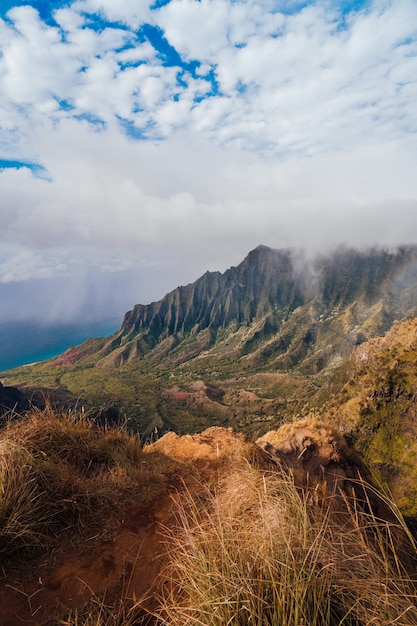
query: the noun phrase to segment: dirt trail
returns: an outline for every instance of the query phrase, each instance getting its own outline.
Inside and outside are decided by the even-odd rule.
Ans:
[[[152,608],[152,597],[149,590],[154,592],[158,585],[158,577],[164,562],[164,555],[167,549],[167,540],[162,528],[170,525],[173,515],[174,502],[169,489],[151,502],[137,510],[131,510],[112,538],[90,540],[85,547],[65,556],[65,561],[52,571],[39,569],[39,576],[37,580],[25,585],[8,580],[0,581],[0,626],[15,626],[19,624],[42,625],[49,618],[63,613],[67,609],[81,605],[94,595],[100,596],[106,591],[106,598],[110,601],[116,597],[137,598],[144,598],[144,606]]]
[[[232,463],[231,456],[240,460],[251,453],[252,447],[243,437],[227,429],[213,427],[198,435],[180,437],[171,432],[147,449],[157,450],[173,460],[173,467],[164,475],[165,487],[158,490],[146,504],[136,509],[130,509],[111,537],[91,539],[72,553],[63,555],[61,563],[52,568],[50,564],[40,567],[34,580],[28,583],[15,582],[4,574],[0,582],[0,626],[16,626],[23,624],[42,626],[51,618],[64,614],[66,609],[80,607],[92,597],[105,595],[106,602],[124,598],[144,599],[143,606],[149,610],[156,608],[156,594],[162,583],[161,573],[169,547],[165,529],[174,527],[175,520],[175,501],[185,488],[190,494],[201,489],[201,485],[217,478],[216,468],[223,467],[223,459],[229,459],[227,464]]]

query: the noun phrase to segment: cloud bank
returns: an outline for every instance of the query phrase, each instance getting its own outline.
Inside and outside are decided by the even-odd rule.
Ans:
[[[322,249],[343,243],[357,246],[417,243],[417,4],[412,0],[361,2],[250,0],[175,0],[153,3],[146,0],[80,0],[70,3],[10,3],[0,18],[0,297],[2,285],[48,283],[88,284],[92,276],[108,277],[109,290],[116,274],[133,303],[162,296],[170,278],[172,287],[196,278],[205,269],[226,269],[258,244]]]

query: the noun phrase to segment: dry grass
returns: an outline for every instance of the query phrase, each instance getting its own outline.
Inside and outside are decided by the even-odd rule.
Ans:
[[[41,543],[46,521],[44,514],[45,493],[37,478],[37,472],[34,468],[34,460],[28,449],[6,436],[0,442],[0,552],[13,552],[29,545],[33,547]]]
[[[67,615],[60,619],[50,622],[50,626],[149,626],[154,623],[153,617],[141,608],[140,604],[129,599],[122,600],[112,604],[108,604],[105,600],[94,597],[81,608],[71,610]]]
[[[84,414],[66,413],[57,413],[48,408],[44,411],[34,410],[22,420],[10,422],[0,434],[0,551],[3,561],[16,556],[27,558],[30,554],[52,547],[58,537],[60,546],[64,537],[76,534],[80,537],[96,525],[111,524],[127,503],[139,503],[157,486],[161,471],[160,455],[147,455],[145,463],[140,440],[121,429],[99,429]]]
[[[362,500],[340,494],[331,499],[296,487],[291,473],[261,469],[244,459],[223,465],[224,473],[216,472],[217,481],[188,492],[184,483],[178,505],[177,524],[166,531],[170,548],[158,610],[152,615],[143,610],[141,603],[121,592],[112,602],[94,597],[83,607],[72,610],[56,624],[63,626],[127,626],[157,624],[163,626],[417,626],[417,599],[412,567],[415,563],[416,548],[395,506],[371,486],[357,485]],[[48,408],[44,411],[33,411],[23,420],[10,423],[0,434],[0,554],[4,562],[44,551],[65,539],[91,532],[95,524],[111,523],[127,503],[139,502],[155,489],[163,472],[164,455],[154,447],[144,453],[138,439],[119,429],[98,430],[84,415],[57,414]],[[216,460],[221,452],[210,438],[217,431],[209,431],[196,443],[211,457],[205,447],[211,440]],[[371,502],[383,501],[384,520],[379,518]]]
[[[167,626],[307,626],[417,624],[417,608],[414,582],[399,561],[396,542],[400,534],[406,542],[410,541],[400,523],[385,523],[371,512],[365,513],[353,502],[335,519],[330,509],[322,505],[314,505],[306,494],[298,490],[288,475],[262,472],[249,466],[225,480],[213,493],[207,492],[203,502],[188,495],[179,509],[179,526],[174,532],[175,547],[169,568],[169,584],[162,600],[161,622]]]

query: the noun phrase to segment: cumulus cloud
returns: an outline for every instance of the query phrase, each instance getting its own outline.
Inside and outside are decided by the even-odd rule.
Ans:
[[[355,8],[325,1],[303,3],[250,0],[175,0],[157,5],[145,0],[79,0],[55,5],[46,21],[33,6],[13,6],[0,22],[0,169],[0,283],[5,284],[76,276],[121,274],[143,271],[166,287],[157,273],[169,275],[175,284],[193,278],[206,269],[226,269],[258,244],[319,248],[340,243],[393,245],[417,241],[417,145],[417,4],[412,0],[369,2]],[[146,290],[144,279],[134,302],[156,296],[158,289]],[[11,167],[15,161],[43,166],[41,179],[33,168]]]
[[[117,251],[133,263],[139,259],[142,247],[160,249],[169,247],[180,257],[197,257],[214,267],[219,258],[219,242],[223,248],[221,264],[227,262],[230,242],[240,242],[239,251],[244,252],[243,246],[255,246],[260,241],[275,245],[321,246],[326,241],[400,243],[408,240],[417,222],[417,213],[413,216],[417,194],[417,182],[413,174],[417,165],[415,156],[394,145],[311,159],[295,158],[282,163],[213,147],[189,137],[185,145],[178,137],[161,144],[134,142],[116,131],[105,133],[92,130],[88,124],[67,121],[52,133],[47,133],[42,149],[51,179],[38,179],[26,169],[4,171],[2,175],[3,239],[24,246],[34,246],[38,249],[73,248],[101,251]]]

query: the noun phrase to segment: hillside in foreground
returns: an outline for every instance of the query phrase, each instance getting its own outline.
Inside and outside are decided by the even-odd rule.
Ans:
[[[224,428],[211,428],[198,435],[179,436],[171,432],[143,449],[139,440],[122,429],[101,429],[81,414],[57,414],[49,410],[29,412],[26,417],[9,423],[0,433],[1,458],[0,547],[3,574],[0,583],[0,621],[3,626],[25,623],[35,625],[190,625],[223,626],[227,624],[274,626],[278,624],[326,626],[417,623],[416,569],[415,544],[396,507],[372,481],[372,477],[357,454],[336,430],[312,418],[267,433],[255,443]]]

